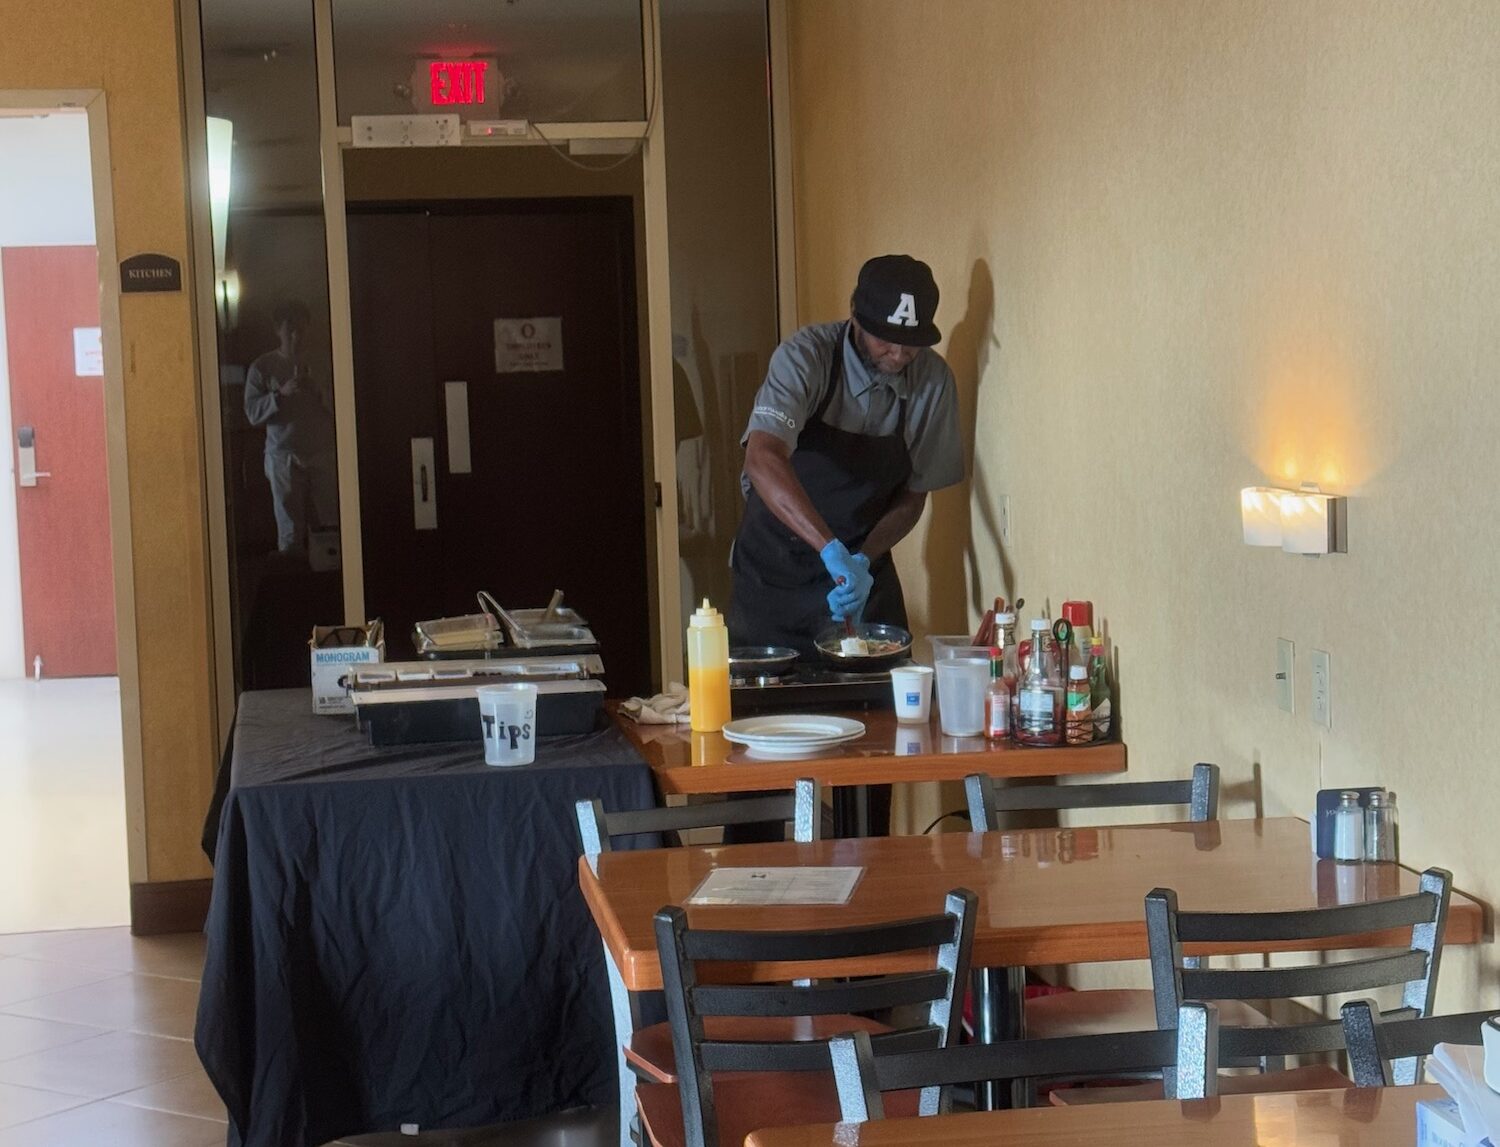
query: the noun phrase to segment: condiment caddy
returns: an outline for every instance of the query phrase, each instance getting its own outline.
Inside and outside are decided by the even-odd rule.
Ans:
[[[1056,622],[1040,616],[1029,623],[1029,638],[1018,642],[1016,633],[1022,598],[1008,609],[1004,598],[997,598],[967,648],[952,639],[933,639],[934,657],[989,653],[991,681],[985,696],[984,734],[996,742],[1012,741],[1031,747],[1079,746],[1111,739],[1114,703],[1104,639],[1095,631],[1091,601],[1066,601]]]

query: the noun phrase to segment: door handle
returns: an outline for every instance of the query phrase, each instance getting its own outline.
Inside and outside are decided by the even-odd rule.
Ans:
[[[38,478],[51,478],[51,473],[36,470],[35,433],[33,426],[20,426],[18,430],[18,479],[20,487],[36,487]]]
[[[435,471],[434,458],[434,438],[411,438],[411,455],[413,502],[413,525],[416,530],[435,530],[437,526],[436,500],[433,477]]]

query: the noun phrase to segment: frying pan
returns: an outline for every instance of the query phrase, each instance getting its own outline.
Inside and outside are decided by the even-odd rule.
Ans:
[[[748,678],[777,676],[788,671],[799,656],[797,650],[789,647],[767,646],[742,646],[729,649],[729,664],[731,677]]]
[[[853,635],[868,641],[875,640],[898,643],[896,647],[888,652],[863,656],[846,656],[841,651],[841,642],[850,634],[843,623],[832,625],[820,632],[814,643],[824,661],[839,669],[854,672],[882,671],[908,658],[912,639],[908,630],[894,625],[863,623],[853,626]]]

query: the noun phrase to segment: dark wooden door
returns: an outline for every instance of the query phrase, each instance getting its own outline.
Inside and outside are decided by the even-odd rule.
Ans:
[[[370,613],[386,617],[394,638],[405,641],[412,619],[472,611],[475,591],[485,587],[507,606],[542,605],[556,587],[589,619],[602,643],[611,693],[639,693],[651,687],[646,515],[631,204],[612,198],[430,205],[424,210],[351,214],[350,231],[366,593]],[[560,335],[561,368],[519,372],[513,359],[497,363],[496,321],[554,320]],[[437,530],[413,530],[409,439],[430,436],[435,440]],[[444,387],[447,382],[466,383],[470,472],[453,472]]]
[[[473,593],[465,601],[453,601],[444,590],[444,537],[441,530],[418,530],[413,510],[411,440],[438,437],[441,432],[440,387],[435,381],[429,258],[429,220],[425,212],[351,214],[348,221],[349,256],[364,589],[367,616],[385,621],[389,656],[396,660],[413,655],[410,634],[416,620],[472,611]],[[444,490],[442,473],[428,475],[440,507]]]

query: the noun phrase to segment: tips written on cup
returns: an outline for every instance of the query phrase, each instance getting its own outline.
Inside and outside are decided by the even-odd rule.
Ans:
[[[530,765],[535,759],[538,693],[535,684],[505,684],[481,687],[477,690],[486,764],[500,766]]]

